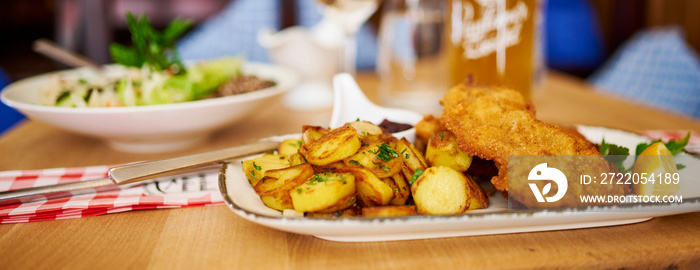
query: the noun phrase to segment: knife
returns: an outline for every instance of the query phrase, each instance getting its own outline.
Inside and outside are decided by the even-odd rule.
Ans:
[[[258,141],[234,147],[207,152],[161,160],[157,160],[123,165],[109,169],[108,173],[109,177],[91,180],[29,188],[0,192],[0,206],[4,205],[22,203],[59,198],[110,190],[113,190],[144,183],[144,181],[157,181],[163,177],[186,173],[186,175],[199,174],[205,171],[212,171],[212,165],[228,160],[271,151],[276,149],[280,142],[270,140]]]

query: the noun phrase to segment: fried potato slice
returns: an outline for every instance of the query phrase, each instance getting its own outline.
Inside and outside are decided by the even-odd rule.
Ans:
[[[361,148],[361,143],[356,133],[356,130],[350,126],[347,125],[339,128],[334,129],[320,137],[320,138],[308,146],[308,151],[305,156],[306,160],[313,165],[321,166],[342,160],[356,153]]]
[[[431,137],[439,132],[439,131],[444,130],[438,118],[436,118],[432,115],[427,115],[415,125],[416,133],[416,147],[419,149],[424,150],[426,145]]]
[[[338,172],[349,173],[353,174],[355,178],[356,189],[358,194],[358,201],[364,206],[381,206],[388,205],[390,201],[394,198],[394,191],[390,186],[375,175],[375,174],[368,170],[360,168],[355,168],[347,167],[345,168],[338,169]]]
[[[288,157],[294,154],[298,153],[298,150],[302,143],[301,139],[289,138],[291,139],[286,139],[282,141],[279,145],[277,149],[277,154],[286,156]]]
[[[329,130],[325,128],[319,126],[315,126],[303,125],[302,128],[302,135],[301,140],[302,142],[298,150],[299,153],[305,156],[308,151],[308,147],[321,137],[329,132]]]
[[[394,198],[390,202],[391,205],[405,205],[406,201],[407,201],[411,194],[410,187],[408,183],[405,179],[402,173],[398,173],[390,178],[381,179],[390,186],[394,192]]]
[[[298,152],[289,156],[289,162],[290,166],[293,166],[301,164],[307,163],[306,159]]]
[[[470,176],[465,174],[466,178],[468,179],[467,184],[468,198],[469,196],[468,203],[469,206],[467,210],[473,210],[487,208],[489,204],[489,200],[487,195],[485,192],[477,182],[473,180]]]
[[[273,154],[265,154],[259,157],[243,161],[242,162],[242,168],[249,183],[254,186],[262,179],[266,171],[276,169],[284,168],[290,165],[288,160],[286,156]]]
[[[468,179],[460,172],[445,166],[437,166],[426,169],[411,187],[413,197],[418,213],[428,215],[436,215],[457,214],[465,212],[469,207],[469,194],[467,186]]]
[[[281,169],[269,170],[265,172],[265,176],[254,187],[254,189],[265,205],[271,208],[282,211],[285,209],[293,209],[292,201],[288,191],[301,184],[314,174],[313,168],[309,163],[298,165]]]
[[[384,133],[382,129],[378,126],[370,122],[366,121],[353,121],[355,122],[350,122],[346,124],[352,127],[357,131],[357,135],[361,138],[368,137],[366,136],[373,135],[379,135]]]
[[[384,178],[391,177],[400,172],[403,164],[402,159],[399,158],[398,152],[388,144],[383,142],[381,143],[376,143],[365,146],[361,148],[353,155],[343,160],[344,163],[349,167],[357,167],[369,170],[379,178]]]
[[[447,166],[461,172],[467,171],[470,166],[473,158],[460,149],[457,139],[453,133],[445,130],[439,132],[432,137],[430,139],[427,146],[425,158],[430,166]]]
[[[355,175],[348,173],[329,173],[316,174],[309,178],[302,184],[290,190],[289,192],[295,212],[316,212],[331,209],[338,211],[349,207],[353,205],[355,201],[356,188]]]
[[[382,206],[380,207],[368,207],[362,208],[362,216],[367,217],[385,217],[406,216],[411,216],[416,214],[416,210],[415,206]]]
[[[280,169],[267,170],[264,174],[264,177],[254,186],[254,190],[261,196],[276,190],[282,190],[287,191],[303,183],[315,173],[312,165],[306,163],[304,164],[298,165]]]
[[[396,143],[396,149],[400,156],[403,160],[405,165],[411,170],[411,175],[417,170],[423,170],[427,169],[428,165],[425,158],[421,152],[416,149],[414,145],[404,138],[403,138]]]

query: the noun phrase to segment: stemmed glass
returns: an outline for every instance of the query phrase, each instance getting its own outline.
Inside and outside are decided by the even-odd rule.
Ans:
[[[356,42],[356,36],[359,29],[377,9],[381,0],[316,0],[323,5],[323,13],[332,21],[336,23],[341,27],[345,39],[341,46],[339,60],[339,71],[355,74],[356,70],[355,60],[357,51]]]

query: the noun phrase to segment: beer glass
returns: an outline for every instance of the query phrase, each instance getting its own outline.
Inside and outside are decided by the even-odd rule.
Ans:
[[[542,72],[542,54],[540,34],[542,21],[540,8],[543,0],[448,0],[447,10],[449,18],[446,31],[449,36],[447,54],[451,84],[456,84],[464,81],[467,77],[471,77],[476,83],[509,87],[522,93],[525,98],[529,99],[534,88],[537,84]]]

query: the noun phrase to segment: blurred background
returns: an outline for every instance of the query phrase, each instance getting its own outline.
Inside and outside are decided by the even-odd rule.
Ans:
[[[32,51],[32,42],[40,38],[48,38],[71,50],[81,53],[99,63],[110,63],[108,45],[112,42],[130,44],[130,37],[123,14],[129,10],[146,13],[155,27],[163,27],[176,17],[189,19],[195,23],[195,29],[230,4],[229,0],[15,0],[3,0],[0,4],[0,88],[10,82],[46,72],[67,68]],[[670,29],[681,38],[683,52],[693,58],[690,63],[692,75],[697,69],[697,52],[700,47],[700,0],[546,0],[544,12],[546,24],[544,34],[545,61],[548,68],[604,85],[607,76],[600,71],[606,67],[615,67],[611,59],[625,57],[618,51],[643,31],[651,29]],[[22,117],[17,112],[2,105],[0,109],[0,132]],[[279,29],[292,25],[295,17],[294,8],[282,8],[279,13]],[[369,29],[378,29],[380,11],[376,12],[369,22]],[[682,94],[700,98],[695,85],[690,92]],[[688,113],[692,116],[696,110],[700,116],[700,108],[691,108]],[[282,7],[290,2],[286,0],[280,0]]]

